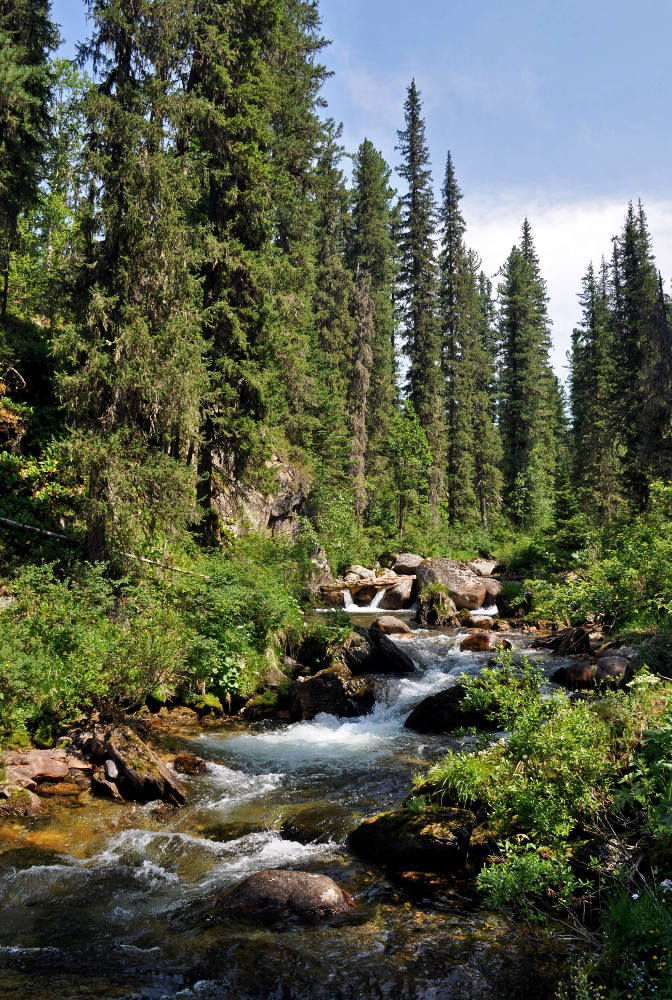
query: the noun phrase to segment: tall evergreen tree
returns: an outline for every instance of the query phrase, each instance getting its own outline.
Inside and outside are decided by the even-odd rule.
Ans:
[[[218,535],[218,496],[240,479],[261,487],[271,486],[265,463],[276,451],[285,457],[290,443],[309,446],[316,398],[309,368],[313,321],[315,201],[309,197],[315,178],[314,163],[322,133],[316,112],[317,92],[326,72],[313,58],[322,46],[316,4],[299,0],[203,0],[196,6],[194,50],[189,86],[193,116],[189,136],[202,158],[207,183],[201,211],[208,238],[204,269],[205,339],[212,386],[202,405],[201,496],[213,535]]]
[[[49,131],[49,106],[52,83],[49,59],[58,42],[57,30],[50,17],[51,0],[1,0],[0,5],[0,281],[0,314],[5,317],[8,303],[10,257],[15,247],[19,216],[37,204]]]
[[[346,245],[350,227],[349,196],[340,164],[344,152],[340,144],[341,127],[329,119],[324,125],[324,136],[317,161],[315,181],[315,201],[317,213],[315,232],[316,256],[313,302],[315,333],[312,358],[313,366],[320,374],[316,388],[315,429],[311,437],[311,450],[318,459],[320,477],[333,484],[344,484],[348,475],[351,446],[347,416],[350,384],[355,354],[355,293],[354,280],[346,261]]]
[[[351,442],[349,471],[355,500],[355,507],[359,523],[363,522],[368,497],[366,471],[367,445],[368,445],[367,422],[370,384],[373,365],[373,346],[376,331],[375,322],[375,301],[371,293],[371,279],[368,272],[362,270],[357,274],[354,308],[356,340],[356,349],[350,395],[350,420]]]
[[[446,424],[446,483],[449,519],[452,523],[467,518],[474,508],[476,500],[474,488],[475,473],[472,432],[472,414],[474,383],[473,359],[470,352],[476,332],[473,325],[476,317],[474,309],[472,275],[467,265],[467,252],[464,244],[465,222],[460,210],[461,193],[456,179],[450,151],[447,158],[439,217],[442,235],[439,259],[440,278],[439,289],[439,313]]]
[[[86,483],[87,548],[91,559],[157,542],[181,530],[192,513],[193,481],[184,461],[198,435],[198,402],[203,389],[197,285],[193,278],[198,243],[186,221],[195,196],[189,164],[176,155],[175,140],[183,111],[184,20],[182,3],[171,0],[88,0],[93,36],[82,52],[100,78],[85,102],[89,137],[85,166],[91,188],[82,224],[81,267],[77,282],[73,331],[61,334],[56,346],[65,368],[61,383],[62,395],[73,427],[72,450],[74,468]]]
[[[582,283],[582,292],[579,298],[582,309],[582,319],[572,336],[570,379],[570,393],[572,424],[573,479],[582,508],[587,514],[595,515],[603,523],[616,512],[619,497],[617,443],[613,404],[613,389],[615,373],[613,350],[613,332],[610,310],[608,268],[604,258],[598,275],[590,264]]]
[[[403,329],[404,348],[409,361],[406,383],[409,396],[420,424],[427,437],[432,456],[430,476],[430,505],[433,521],[437,520],[439,505],[444,493],[445,432],[440,340],[437,310],[437,273],[434,242],[436,214],[424,121],[421,112],[420,93],[412,80],[405,104],[405,129],[398,132],[398,148],[403,158],[398,171],[408,187],[401,201],[401,218],[399,228],[400,269],[399,274],[399,311]]]
[[[366,405],[365,438],[365,474],[369,489],[374,493],[379,493],[389,475],[387,464],[389,433],[396,410],[393,286],[396,267],[395,262],[393,192],[390,186],[390,169],[381,155],[366,138],[354,158],[352,221],[348,251],[349,266],[354,274],[359,273],[361,283],[367,275],[374,308],[370,371]]]
[[[668,453],[672,403],[670,399],[671,344],[668,321],[653,257],[645,212],[640,201],[637,210],[629,203],[622,235],[614,243],[613,276],[613,300],[615,335],[615,372],[613,402],[617,416],[619,437],[623,453],[622,458],[623,480],[626,494],[638,507],[646,503],[650,476],[669,468]]]
[[[503,471],[507,502],[517,520],[529,526],[547,524],[552,520],[557,448],[558,387],[549,363],[550,340],[546,290],[540,271],[529,223],[525,219],[520,247],[514,246],[503,269],[503,280],[499,287],[500,303],[500,333],[502,348],[499,420],[503,445]]]

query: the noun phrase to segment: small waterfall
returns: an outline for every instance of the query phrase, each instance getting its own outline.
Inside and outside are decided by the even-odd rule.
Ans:
[[[379,609],[385,595],[387,588],[382,588],[375,596],[372,602],[365,606],[356,605],[352,597],[351,592],[347,589],[343,590],[344,600],[344,610],[350,613],[370,613]]]
[[[380,607],[385,595],[387,588],[385,588],[378,592],[371,603],[370,608],[373,609],[377,609]]]

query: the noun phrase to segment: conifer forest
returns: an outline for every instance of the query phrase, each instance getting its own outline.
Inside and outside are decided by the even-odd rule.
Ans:
[[[0,915],[0,1000],[237,998],[474,1000],[609,1000],[672,995],[672,303],[637,189],[600,260],[584,259],[565,378],[554,370],[550,300],[532,214],[522,218],[494,275],[479,258],[464,211],[460,148],[430,149],[423,95],[413,78],[401,94],[393,163],[367,138],[350,150],[324,99],[330,53],[317,0],[74,0],[88,16],[76,59],[65,59],[50,0],[0,0]]]

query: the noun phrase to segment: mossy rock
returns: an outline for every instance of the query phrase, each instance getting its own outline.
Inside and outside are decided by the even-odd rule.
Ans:
[[[406,808],[385,812],[366,820],[349,835],[348,844],[352,852],[375,862],[382,862],[388,867],[397,871],[420,871],[442,873],[450,873],[463,870],[466,866],[471,835],[477,823],[476,816],[469,810],[448,808],[424,810],[420,812]]]
[[[246,717],[252,720],[257,720],[272,717],[278,709],[280,699],[277,690],[268,690],[259,694],[248,700],[243,710]]]
[[[224,711],[222,704],[219,698],[213,694],[209,693],[203,694],[198,694],[188,693],[183,698],[183,702],[186,706],[195,710],[200,716],[211,715],[222,715]]]

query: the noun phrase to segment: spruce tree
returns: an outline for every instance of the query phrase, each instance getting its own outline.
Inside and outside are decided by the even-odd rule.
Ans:
[[[444,494],[445,444],[444,404],[441,371],[441,354],[437,304],[437,273],[434,242],[436,214],[424,121],[422,117],[419,91],[412,80],[405,104],[405,129],[398,132],[398,149],[403,157],[399,172],[408,189],[401,199],[401,217],[399,227],[399,250],[400,260],[398,302],[405,352],[409,361],[406,382],[407,391],[418,420],[427,438],[432,456],[430,476],[430,506],[433,522],[437,521],[439,506]]]
[[[396,267],[395,261],[393,192],[390,186],[390,169],[381,155],[366,138],[354,158],[353,172],[352,221],[348,251],[348,260],[352,272],[360,275],[360,283],[367,275],[374,308],[371,359],[366,407],[365,444],[365,471],[368,491],[379,495],[389,475],[387,463],[389,433],[396,410],[393,289]]]
[[[362,524],[368,501],[366,460],[368,443],[367,422],[371,375],[373,364],[373,346],[376,330],[376,303],[371,293],[371,279],[368,272],[361,270],[357,276],[354,304],[356,347],[352,380],[350,390],[350,423],[351,441],[349,470],[358,521]]]
[[[5,316],[8,304],[10,259],[16,243],[19,216],[38,202],[50,125],[49,109],[52,81],[49,59],[58,42],[57,30],[50,17],[50,0],[4,0],[0,5],[0,281],[0,315]]]
[[[89,14],[94,34],[83,50],[83,58],[90,59],[100,81],[88,94],[85,107],[89,137],[84,166],[91,185],[81,225],[81,263],[75,291],[73,326],[59,337],[56,346],[63,368],[61,394],[73,429],[71,448],[74,469],[84,480],[88,556],[94,559],[147,545],[162,544],[181,531],[193,513],[193,476],[185,463],[198,434],[198,404],[203,388],[198,290],[193,276],[199,245],[186,221],[195,196],[188,161],[176,155],[175,140],[183,114],[184,24],[182,4],[159,0],[89,0]]]
[[[613,348],[613,329],[610,311],[608,267],[603,258],[599,274],[590,265],[584,278],[579,299],[582,309],[581,324],[573,331],[570,374],[570,394],[572,421],[573,480],[582,510],[604,523],[617,511],[619,496],[617,442],[613,403],[613,390],[615,371]]]
[[[558,425],[558,386],[549,363],[550,336],[545,285],[541,276],[529,222],[525,219],[520,247],[514,246],[503,269],[500,287],[500,333],[502,348],[499,421],[503,446],[503,471],[506,500],[513,515],[521,523],[531,527],[549,524],[553,518]]]
[[[622,475],[626,496],[637,506],[644,506],[648,497],[648,486],[652,475],[664,474],[669,467],[669,441],[672,406],[670,399],[671,344],[668,321],[653,256],[645,212],[640,201],[637,210],[629,203],[622,235],[614,242],[613,281],[613,301],[615,336],[615,372],[613,398],[622,453]]]

